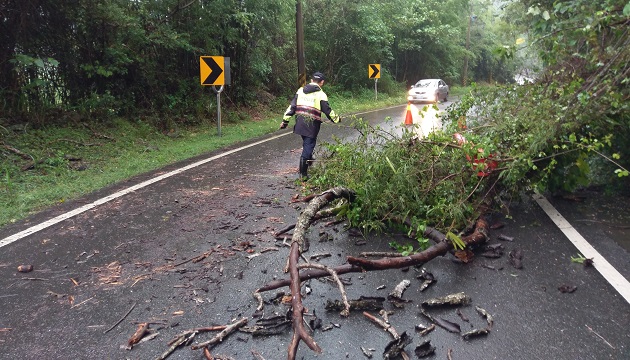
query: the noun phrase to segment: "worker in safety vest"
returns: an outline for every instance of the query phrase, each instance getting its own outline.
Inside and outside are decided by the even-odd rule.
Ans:
[[[284,129],[288,126],[290,117],[296,114],[296,122],[293,132],[302,136],[303,141],[302,150],[299,166],[299,170],[301,178],[307,178],[308,167],[313,159],[313,153],[322,122],[322,113],[326,115],[328,119],[335,123],[339,122],[340,118],[330,107],[327,96],[322,89],[325,79],[324,75],[320,72],[316,72],[312,75],[310,83],[298,89],[290,105],[286,111],[280,129]]]

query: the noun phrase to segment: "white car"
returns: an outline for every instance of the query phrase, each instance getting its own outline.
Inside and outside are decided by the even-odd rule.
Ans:
[[[408,93],[408,102],[426,102],[435,103],[439,101],[443,101],[446,102],[449,94],[449,87],[442,79],[422,79],[412,86]]]

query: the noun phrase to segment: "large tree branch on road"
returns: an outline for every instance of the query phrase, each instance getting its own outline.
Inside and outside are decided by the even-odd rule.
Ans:
[[[348,257],[348,261],[353,263],[345,264],[330,268],[338,275],[349,273],[355,273],[373,270],[382,270],[408,267],[422,264],[436,257],[446,255],[452,248],[451,242],[447,241],[445,236],[433,228],[427,227],[424,235],[438,243],[423,251],[413,255],[405,257],[400,256],[390,257],[385,257],[381,259],[371,261],[354,257]],[[475,231],[470,235],[462,237],[462,241],[468,245],[477,245],[486,241],[487,237],[487,229],[488,225],[487,221],[481,219],[477,221]],[[290,285],[290,279],[280,279],[268,283],[256,290],[256,294],[276,289]],[[328,271],[314,269],[300,272],[300,281],[325,277],[330,275]]]
[[[452,244],[442,233],[431,227],[426,228],[423,235],[434,241],[434,245],[419,253],[402,257],[389,257],[373,260],[348,256],[348,263],[332,268],[326,268],[312,269],[312,266],[299,264],[299,260],[304,249],[308,247],[305,235],[308,228],[317,217],[318,212],[329,203],[338,198],[345,198],[351,201],[355,193],[348,189],[338,187],[325,192],[314,198],[299,216],[292,239],[287,269],[290,275],[289,279],[276,280],[263,286],[255,291],[254,295],[262,305],[260,293],[286,286],[290,287],[291,294],[293,333],[293,337],[288,349],[288,360],[294,360],[300,341],[304,342],[310,349],[318,353],[322,351],[304,326],[304,315],[307,311],[303,305],[301,291],[301,281],[333,275],[337,276],[344,273],[401,268],[423,264],[436,257],[445,255],[454,248]],[[476,221],[474,232],[469,235],[462,237],[462,241],[468,246],[481,244],[487,240],[488,222],[481,218]],[[309,268],[310,270],[300,272],[301,268]],[[342,297],[344,297],[343,288],[341,287]]]
[[[303,316],[305,309],[302,302],[301,293],[301,282],[298,264],[301,253],[306,248],[308,248],[305,238],[305,233],[320,209],[337,198],[344,198],[351,200],[354,196],[354,192],[346,188],[337,187],[325,192],[313,199],[299,217],[295,229],[292,239],[289,257],[288,268],[290,276],[290,288],[292,296],[292,317],[294,334],[288,350],[288,360],[294,360],[300,341],[304,341],[310,349],[321,354],[321,349],[308,332],[304,326]],[[326,270],[318,270],[328,274],[330,273]]]

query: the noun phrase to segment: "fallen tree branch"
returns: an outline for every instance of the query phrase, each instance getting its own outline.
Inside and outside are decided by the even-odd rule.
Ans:
[[[445,240],[446,237],[433,228],[427,228],[424,235],[433,239],[444,239],[421,252],[410,256],[391,258],[387,257],[382,259],[372,261],[353,257],[348,257],[348,262],[352,259],[353,263],[346,264],[331,268],[339,275],[350,273],[359,273],[365,271],[403,268],[422,264],[438,256],[442,256],[449,252],[452,248],[450,241]],[[484,220],[477,220],[477,226],[482,228],[476,229],[474,233],[461,238],[467,245],[477,245],[486,241],[487,237],[487,230],[488,223]],[[290,285],[290,279],[279,279],[268,283],[256,290],[256,292],[263,292],[273,290]],[[317,269],[300,272],[300,281],[330,276],[328,272]]]
[[[290,284],[292,309],[293,337],[288,350],[288,360],[294,360],[300,341],[303,341],[312,350],[318,353],[322,351],[319,346],[310,335],[304,326],[304,321],[303,316],[306,311],[302,303],[301,290],[301,281],[298,263],[302,252],[308,249],[308,243],[305,237],[308,228],[321,209],[329,203],[338,198],[344,198],[351,200],[354,196],[354,192],[346,188],[336,187],[321,194],[311,200],[306,208],[300,215],[296,224],[294,233],[292,237],[291,246],[288,262],[288,271],[290,275]],[[328,270],[316,269],[328,275],[331,273]]]
[[[298,346],[300,341],[303,341],[312,350],[317,353],[321,353],[322,351],[318,344],[314,340],[307,331],[304,326],[303,315],[306,310],[303,305],[301,294],[301,288],[298,265],[300,255],[299,244],[295,239],[292,243],[289,258],[290,288],[292,296],[291,302],[292,306],[292,311],[293,337],[288,350],[288,359],[293,360],[295,359]]]
[[[305,236],[307,230],[324,206],[338,198],[344,198],[351,201],[355,193],[346,188],[338,187],[327,191],[312,199],[309,204],[300,215],[294,229],[285,271],[289,273],[289,279],[276,280],[263,286],[254,292],[254,296],[258,301],[257,312],[262,309],[262,298],[260,293],[289,285],[291,293],[293,335],[288,351],[288,360],[294,360],[300,341],[304,341],[309,348],[318,353],[322,351],[304,326],[304,315],[307,311],[303,305],[301,291],[301,281],[309,279],[328,276],[332,274],[339,286],[344,300],[344,312],[349,313],[350,307],[344,295],[343,286],[340,282],[338,275],[353,272],[359,272],[400,268],[420,265],[438,256],[445,255],[454,248],[451,241],[447,240],[446,236],[433,228],[427,227],[422,235],[433,240],[436,244],[421,252],[410,256],[398,257],[388,257],[376,260],[371,260],[353,257],[347,257],[348,263],[334,268],[315,266],[309,263],[300,265],[299,260],[303,252],[308,250],[308,243]],[[461,238],[467,246],[479,245],[488,239],[487,233],[488,223],[481,218],[477,220],[474,232],[470,235]],[[300,271],[305,268],[309,268],[312,270]],[[331,214],[335,212],[325,212]]]
[[[34,158],[32,156],[25,153],[9,145],[7,145],[3,143],[1,143],[2,147],[11,152],[21,157],[22,159],[27,160],[34,160]]]
[[[371,260],[355,257],[348,257],[348,262],[353,265],[359,266],[366,270],[382,270],[409,267],[423,264],[434,258],[447,254],[452,248],[451,242],[444,239],[423,251],[409,256],[392,258],[388,257],[376,260]],[[478,218],[474,232],[470,235],[462,237],[462,241],[468,246],[481,244],[487,240],[487,232],[488,224],[486,220]],[[425,236],[435,236],[436,229],[431,229],[425,232]]]

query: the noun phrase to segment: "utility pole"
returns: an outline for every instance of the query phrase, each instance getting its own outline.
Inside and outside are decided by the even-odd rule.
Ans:
[[[298,71],[298,86],[302,87],[302,86],[306,85],[306,71],[305,64],[304,41],[303,20],[302,15],[302,11],[301,0],[296,0],[296,37],[297,49]]]
[[[465,86],[467,85],[468,59],[469,61],[468,53],[470,45],[470,37],[472,18],[472,3],[470,6],[470,10],[468,16],[468,24],[466,42],[466,54],[465,58],[463,74],[462,81],[462,85]]]

